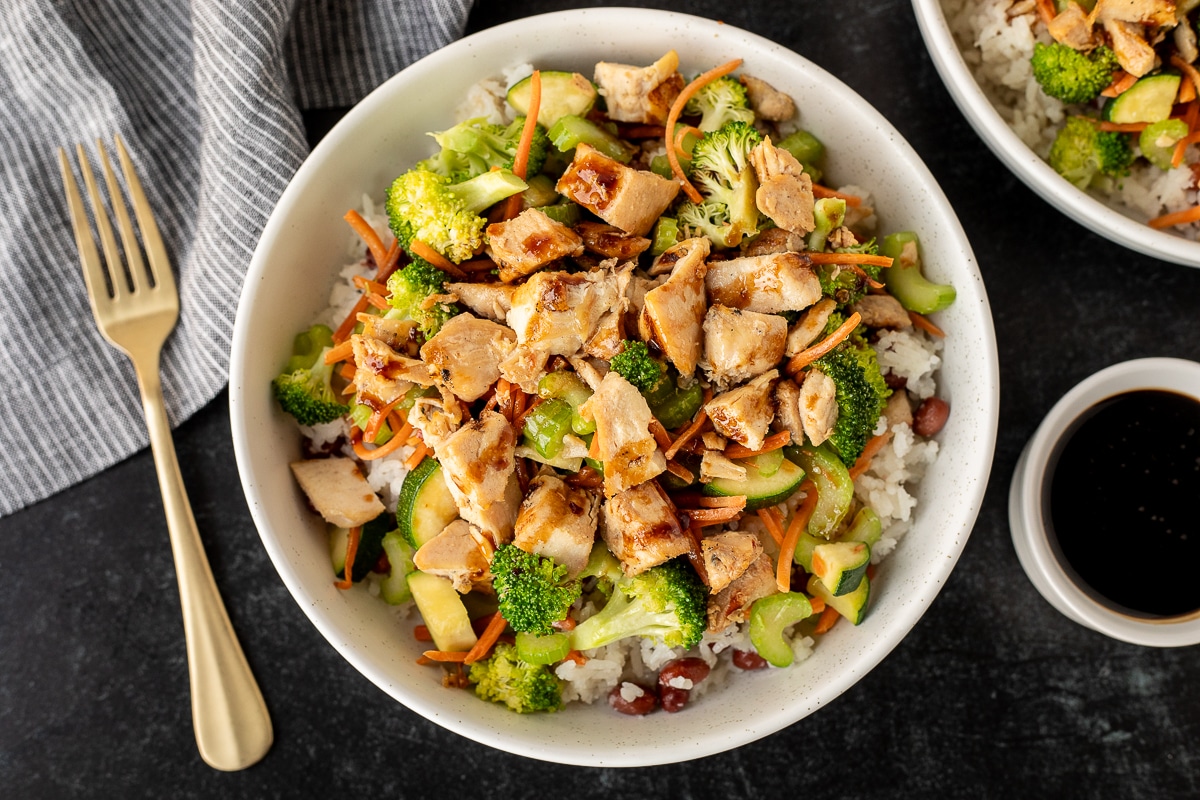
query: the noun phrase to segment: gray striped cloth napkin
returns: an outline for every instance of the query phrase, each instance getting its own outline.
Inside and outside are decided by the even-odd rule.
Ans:
[[[232,325],[242,280],[267,215],[308,151],[299,109],[350,105],[412,61],[462,35],[472,0],[194,0],[190,3],[135,0],[4,0],[0,5],[0,517],[87,478],[144,447],[147,441],[133,370],[126,358],[100,338],[90,313],[63,198],[55,148],[120,133],[130,147],[177,271],[183,313],[163,355],[164,390],[170,419],[177,425],[213,398],[226,384]]]

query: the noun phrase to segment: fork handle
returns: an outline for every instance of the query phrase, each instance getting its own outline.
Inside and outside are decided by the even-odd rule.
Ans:
[[[199,535],[183,483],[163,399],[157,357],[154,364],[139,365],[138,376],[147,428],[165,510],[178,583],[187,651],[193,724],[201,759],[218,770],[233,771],[248,767],[263,758],[273,740],[273,729],[264,699],[246,660],[219,593]]]

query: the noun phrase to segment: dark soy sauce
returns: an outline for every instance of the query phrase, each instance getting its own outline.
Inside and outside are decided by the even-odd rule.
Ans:
[[[1118,395],[1096,404],[1077,419],[1060,441],[1048,467],[1047,526],[1063,567],[1074,573],[1103,601],[1142,616],[1175,616],[1200,609],[1200,451],[1200,402],[1169,391],[1141,390]]]

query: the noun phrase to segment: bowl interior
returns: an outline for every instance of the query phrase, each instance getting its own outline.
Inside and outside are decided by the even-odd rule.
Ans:
[[[805,59],[769,41],[730,26],[675,13],[632,9],[593,9],[544,15],[484,31],[433,54],[397,75],[364,100],[325,138],[297,173],[269,220],[249,270],[235,327],[230,386],[233,435],[245,493],[264,544],[287,587],[317,628],[364,675],[405,705],[437,723],[490,746],[537,758],[593,766],[649,765],[700,757],[744,744],[791,724],[838,696],[883,658],[920,617],[950,573],[975,520],[990,467],[997,419],[998,374],[994,335],[984,288],[968,243],[948,203],[925,167],[893,128],[851,90]],[[295,427],[274,406],[268,384],[290,350],[292,336],[324,307],[349,235],[341,216],[367,193],[378,197],[395,176],[432,151],[433,142],[422,134],[450,126],[456,105],[473,83],[521,63],[590,73],[597,60],[647,64],[672,47],[679,51],[685,76],[734,58],[745,58],[744,69],[796,97],[803,125],[829,144],[827,174],[838,183],[870,187],[883,231],[918,230],[929,274],[956,286],[959,300],[936,319],[948,333],[939,392],[954,409],[940,437],[942,452],[921,485],[915,525],[879,572],[869,616],[860,627],[838,626],[799,667],[740,675],[736,691],[710,692],[688,713],[629,720],[600,704],[547,715],[516,715],[465,692],[442,689],[439,671],[415,664],[420,649],[411,636],[412,621],[399,622],[387,606],[364,591],[341,592],[332,586],[324,526],[306,507],[286,465],[300,455]]]
[[[1126,207],[1080,190],[1062,178],[1012,131],[975,80],[950,29],[940,0],[912,0],[921,32],[936,67],[956,103],[968,121],[991,150],[1018,178],[1049,203],[1089,230],[1135,251],[1186,266],[1200,266],[1200,244],[1173,231],[1149,228],[1146,217]]]

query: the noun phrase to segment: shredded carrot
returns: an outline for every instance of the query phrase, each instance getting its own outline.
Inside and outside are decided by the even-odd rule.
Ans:
[[[690,483],[695,479],[693,473],[684,466],[673,459],[666,461],[666,467],[667,471],[686,482]]]
[[[542,88],[540,71],[535,69],[532,73],[530,85],[531,92],[526,117],[513,162],[512,173],[521,179],[525,180],[530,153],[540,111],[541,93]]]
[[[1193,88],[1193,99],[1196,92],[1200,92],[1200,72],[1190,63],[1177,54],[1173,54],[1170,60],[1172,65],[1179,69],[1187,77]]]
[[[883,267],[890,267],[894,263],[891,257],[862,253],[814,252],[808,252],[803,254],[812,264],[849,264],[867,265]]]
[[[779,449],[791,443],[791,435],[789,431],[782,431],[765,438],[762,446],[757,449],[752,449],[738,443],[729,444],[724,451],[724,455],[729,458],[748,458]]]
[[[773,508],[762,508],[757,511],[758,515],[763,522],[768,532],[775,541],[777,546],[781,548],[781,553],[784,540],[784,532],[779,515],[777,510]]]
[[[588,458],[595,460],[599,460],[600,452],[600,433],[598,428],[593,434],[593,437],[590,443],[588,453]]]
[[[422,441],[404,463],[405,468],[410,471],[416,468],[426,456],[429,453],[427,445]]]
[[[1151,219],[1148,223],[1150,227],[1157,229],[1162,229],[1184,224],[1200,221],[1200,204],[1184,210],[1170,213]]]
[[[698,434],[708,420],[707,414],[702,407],[693,420],[676,439],[664,453],[668,460],[673,459],[678,452],[682,448],[693,438]]]
[[[335,582],[335,587],[345,590],[352,588],[352,573],[353,567],[361,537],[361,525],[349,528],[343,573],[343,579]]]
[[[394,239],[393,242],[386,255],[384,264],[380,265],[377,275],[376,280],[381,282],[385,280],[395,269],[398,264],[402,250],[398,239]]]
[[[849,206],[856,207],[861,206],[862,198],[858,196],[840,192],[824,186],[815,184],[812,186],[814,197],[819,198],[842,198]]]
[[[747,501],[747,495],[737,495],[735,496],[713,497],[705,496],[698,498],[697,502],[700,507],[707,508],[733,508],[744,509]]]
[[[435,650],[425,650],[423,656],[433,662],[460,662],[464,662],[468,654],[465,652],[458,652]]]
[[[516,416],[512,423],[512,427],[518,432],[522,430],[526,419],[532,411],[544,402],[544,398],[537,397],[529,405],[525,407],[521,413]]]
[[[360,437],[352,437],[352,444],[355,454],[362,460],[367,461],[380,459],[397,450],[406,443],[407,435],[413,428],[407,423],[384,444],[373,449],[367,449]]]
[[[466,261],[458,265],[459,269],[467,273],[489,271],[497,268],[497,264],[490,258],[485,257]]]
[[[1101,92],[1101,96],[1110,98],[1114,98],[1123,93],[1133,85],[1137,81],[1137,77],[1120,69],[1113,73],[1113,79],[1109,86]]]
[[[1178,168],[1183,162],[1187,146],[1195,143],[1200,142],[1200,131],[1193,131],[1178,141],[1172,156],[1172,166]]]
[[[391,306],[387,299],[381,295],[373,292],[369,292],[364,294],[368,304],[378,309],[386,311],[391,309]]]
[[[413,238],[410,247],[413,253],[458,280],[466,280],[466,275],[457,266],[425,242]]]
[[[348,222],[354,231],[363,239],[374,259],[377,269],[387,262],[388,252],[378,234],[370,224],[355,210],[351,209],[344,215],[344,219]]]
[[[807,493],[805,498],[797,508],[784,534],[777,565],[776,579],[779,590],[786,593],[790,591],[792,564],[797,543],[800,535],[807,525],[816,506],[818,495],[815,484],[807,478],[799,488]]]
[[[822,341],[817,344],[802,351],[790,359],[786,366],[786,370],[789,375],[794,375],[809,364],[828,353],[849,336],[852,331],[861,323],[861,315],[855,311],[846,321]]]
[[[353,361],[348,361],[344,363],[339,371],[339,374],[348,381],[352,383],[356,374],[356,367]],[[353,389],[350,386],[351,391],[346,393],[352,393]]]
[[[669,111],[664,127],[664,143],[672,172],[689,198],[696,203],[701,203],[703,198],[699,192],[689,181],[680,164],[673,140],[675,126],[683,112],[687,103],[695,93],[711,82],[732,72],[741,65],[743,59],[735,59],[701,74],[684,88],[676,98]]]
[[[700,129],[694,126],[685,125],[678,127],[674,137],[674,146],[678,156],[690,159],[691,155],[684,149],[683,144],[684,137],[689,133],[697,138],[701,138],[705,135]]]
[[[661,422],[656,418],[652,416],[649,429],[654,437],[659,448],[665,451],[672,445],[672,441],[668,432]]]
[[[1196,98],[1197,94],[1195,85],[1191,80],[1181,82],[1176,101],[1177,104],[1185,104],[1190,102]]]
[[[873,436],[865,445],[858,458],[848,471],[851,479],[855,479],[866,472],[873,458],[891,438],[893,432],[889,431]]]
[[[367,309],[368,302],[365,296],[360,298],[343,321],[335,331],[333,335],[333,339],[336,343],[340,343],[344,341],[349,337],[358,321],[356,316]]]
[[[554,622],[550,624],[556,631],[572,631],[577,627],[577,623],[574,618],[568,616],[563,619]]]
[[[516,419],[523,419],[526,410],[528,399],[528,395],[518,387],[514,387],[512,412],[510,422],[515,427]]]
[[[938,338],[945,338],[945,332],[923,315],[909,310],[908,315],[914,326]]]
[[[818,597],[810,597],[809,600],[811,609],[813,614],[820,614],[827,608],[825,601]]]
[[[581,666],[587,663],[588,658],[578,650],[570,650],[564,660],[570,660]]]
[[[326,351],[324,358],[324,364],[332,364],[340,362],[350,358],[353,354],[353,348],[351,342],[345,341],[334,346]]]
[[[493,614],[484,631],[475,644],[466,655],[463,663],[470,664],[486,657],[508,625],[507,621],[498,610]]]
[[[400,395],[390,403],[373,411],[363,431],[364,439],[370,442],[374,442],[385,420],[387,420],[395,406],[404,399],[404,395]]]
[[[1057,14],[1053,0],[1036,0],[1036,4],[1039,15],[1043,22],[1048,25],[1054,18]]]
[[[832,606],[827,606],[821,612],[816,625],[813,630],[817,634],[823,634],[828,632],[837,622],[841,616]]]
[[[1139,133],[1146,128],[1150,124],[1145,122],[1123,123],[1116,123],[1109,121],[1095,121],[1094,124],[1098,130],[1105,132]]]
[[[427,626],[423,624],[418,624],[414,626],[413,631],[414,638],[418,641],[425,642],[432,641],[432,636]]]
[[[741,509],[735,508],[718,508],[714,509],[685,509],[691,521],[700,525],[706,525],[724,523],[736,518],[742,513]]]
[[[352,280],[354,286],[364,292],[373,292],[377,294],[384,295],[388,294],[388,289],[384,284],[374,281],[362,276],[356,275]]]

